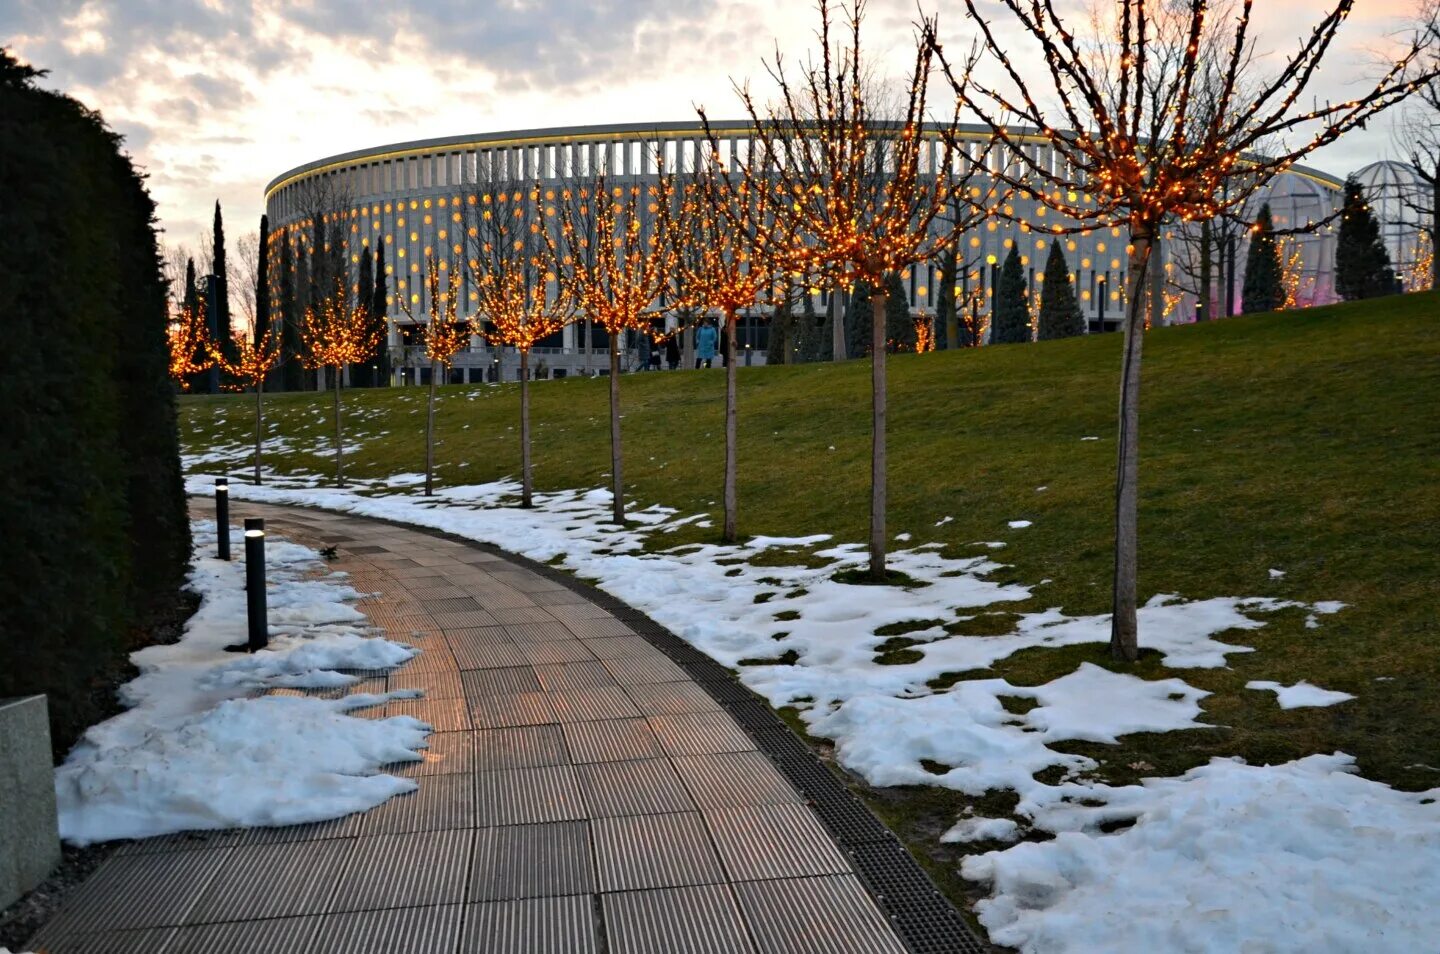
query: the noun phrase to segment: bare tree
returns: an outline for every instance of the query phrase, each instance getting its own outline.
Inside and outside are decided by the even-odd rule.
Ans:
[[[928,34],[959,96],[971,93],[970,106],[1010,149],[1012,161],[992,171],[1021,196],[1042,204],[1070,222],[1052,227],[1057,234],[1123,225],[1129,229],[1129,282],[1125,310],[1115,494],[1115,556],[1111,651],[1118,659],[1137,659],[1137,510],[1139,402],[1143,308],[1153,248],[1165,220],[1202,221],[1230,212],[1303,157],[1401,101],[1436,75],[1435,66],[1421,62],[1426,45],[1417,37],[1368,92],[1354,99],[1302,109],[1298,105],[1354,6],[1354,0],[1340,0],[1265,80],[1244,88],[1241,75],[1250,61],[1252,0],[1241,0],[1223,56],[1207,67],[1219,71],[1219,94],[1205,122],[1195,122],[1208,71],[1200,48],[1214,4],[1207,0],[1116,0],[1087,40],[1076,37],[1052,0],[998,0],[982,13],[976,0],[964,0],[980,32],[980,52],[995,62],[1006,81],[995,86],[973,79],[974,55],[953,72],[932,29]],[[1043,107],[1016,65],[1020,60],[1044,64],[1057,105],[1053,110]],[[994,5],[1007,14],[1036,45],[1029,51],[1014,50],[1010,32],[998,35],[987,16]],[[1045,161],[1019,141],[1019,128],[1026,125],[1044,137],[1058,162]],[[1264,157],[1251,152],[1257,143],[1271,139],[1282,144]]]
[[[783,270],[813,276],[832,289],[849,288],[862,279],[872,287],[872,447],[869,573],[875,581],[887,580],[886,493],[886,275],[927,261],[954,242],[957,235],[987,214],[978,201],[953,223],[940,218],[980,166],[957,152],[955,135],[937,142],[924,136],[934,47],[919,38],[899,120],[877,121],[867,98],[861,31],[864,9],[861,0],[847,14],[843,38],[833,38],[829,0],[820,0],[820,62],[809,61],[793,79],[779,53],[766,70],[778,88],[778,103],[762,112],[745,86],[737,90],[755,128],[748,155],[722,168],[725,179],[738,178],[752,192],[774,192],[779,198],[768,209],[782,220],[787,247],[776,251]],[[699,111],[715,153],[721,148],[703,109]],[[959,96],[949,126],[958,125]],[[934,31],[933,20],[922,25],[926,37]]]

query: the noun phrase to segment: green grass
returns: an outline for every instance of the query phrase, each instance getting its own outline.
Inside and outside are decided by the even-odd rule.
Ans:
[[[1410,789],[1440,785],[1435,746],[1440,730],[1440,347],[1440,294],[1427,294],[1150,332],[1146,337],[1141,436],[1141,597],[1170,592],[1189,598],[1258,595],[1346,602],[1350,607],[1308,631],[1298,610],[1276,614],[1265,628],[1234,639],[1259,651],[1231,656],[1229,669],[1183,671],[1186,681],[1214,693],[1202,703],[1210,730],[1127,737],[1119,746],[1070,745],[1104,762],[1103,776],[1122,783],[1142,774],[1175,774],[1222,754],[1269,762],[1340,749],[1356,755],[1365,775]],[[895,357],[890,364],[890,530],[973,553],[972,541],[1007,539],[997,580],[1045,584],[1028,602],[1004,608],[1094,613],[1108,610],[1114,443],[1120,337],[1109,335],[1050,343]],[[739,370],[741,532],[786,535],[827,532],[847,541],[867,538],[870,365],[859,362]],[[636,501],[720,513],[723,372],[627,375],[622,384],[627,489]],[[542,490],[605,485],[609,462],[605,380],[540,381],[532,390],[537,484]],[[441,483],[473,483],[516,473],[516,386],[445,388],[439,414]],[[347,462],[348,475],[370,478],[420,470],[423,462],[423,390],[348,391],[346,405],[382,414],[358,429],[390,437],[366,442]],[[192,450],[218,439],[244,444],[253,423],[246,397],[185,398],[182,418]],[[1089,661],[1111,666],[1101,646],[1023,652],[983,673],[1037,685]],[[268,397],[268,410],[284,432],[328,448],[328,395]],[[1281,711],[1272,694],[1242,689],[1254,678],[1311,682],[1360,697],[1338,707]],[[911,797],[882,793],[886,817],[919,840],[959,798],[923,791]],[[1004,631],[1012,617],[983,615],[954,626],[961,633]],[[666,546],[717,539],[718,530],[689,527],[665,537]],[[277,467],[329,473],[323,457],[271,459]],[[1150,679],[1173,674],[1148,655],[1132,670]],[[1033,519],[1029,529],[1009,530],[1007,520]]]

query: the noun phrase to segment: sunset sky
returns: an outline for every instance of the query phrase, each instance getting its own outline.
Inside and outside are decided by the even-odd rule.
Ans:
[[[0,0],[0,43],[51,74],[46,83],[101,111],[149,174],[168,242],[192,244],[209,224],[214,199],[223,203],[230,235],[256,228],[266,181],[296,164],[348,150],[418,138],[586,123],[688,120],[699,102],[717,119],[740,115],[729,81],[750,76],[758,93],[770,90],[760,62],[778,45],[788,54],[802,56],[814,46],[815,8],[806,0],[630,0],[533,0],[346,3],[341,0]],[[1418,0],[1360,0],[1313,92],[1339,100],[1354,94],[1375,71],[1376,54]],[[867,49],[897,76],[908,68],[916,8],[911,0],[876,0],[868,6]],[[1315,0],[1258,0],[1259,53],[1281,55],[1319,18]],[[1326,150],[1309,163],[1338,175],[1395,152],[1388,118]],[[967,46],[971,32],[958,3],[941,6],[941,34],[953,50]]]

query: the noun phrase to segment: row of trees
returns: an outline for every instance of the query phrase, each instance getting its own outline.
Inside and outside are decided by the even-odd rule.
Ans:
[[[953,279],[972,274],[956,239],[989,219],[1019,220],[1014,198],[1045,207],[1056,289],[1031,317],[1017,260],[1002,267],[992,340],[1063,336],[1078,327],[1068,269],[1052,239],[1103,228],[1128,229],[1115,505],[1115,559],[1112,652],[1122,659],[1136,659],[1138,434],[1141,351],[1148,299],[1164,288],[1151,264],[1155,245],[1167,225],[1235,220],[1250,198],[1303,157],[1434,81],[1440,70],[1424,60],[1434,36],[1419,33],[1363,97],[1306,109],[1298,105],[1354,2],[1340,0],[1268,77],[1251,82],[1250,2],[1119,0],[1092,20],[1097,35],[1078,38],[1050,4],[1002,0],[984,10],[965,0],[979,37],[963,60],[947,58],[933,18],[920,22],[909,88],[897,116],[875,116],[861,47],[862,4],[847,13],[837,35],[825,0],[820,3],[822,56],[793,70],[779,55],[767,69],[777,89],[763,109],[746,86],[737,89],[756,133],[727,157],[701,109],[712,152],[687,175],[663,174],[650,186],[586,177],[556,188],[488,188],[472,198],[481,212],[469,233],[474,284],[499,289],[486,308],[497,339],[527,354],[540,329],[583,315],[609,335],[613,519],[624,521],[620,388],[621,336],[648,328],[659,310],[718,314],[732,356],[739,312],[783,304],[795,286],[853,291],[852,306],[869,304],[872,444],[869,567],[873,580],[886,582],[886,355],[936,333],[907,320],[894,276],[935,260],[949,301],[943,321],[947,343],[963,341],[970,289],[956,302]],[[735,361],[725,373],[724,537],[737,539]],[[920,134],[936,75],[948,86],[942,99],[955,105],[936,155]],[[1017,34],[1035,45],[1033,61],[1046,64],[1049,88],[1036,88],[1014,67],[1009,46]],[[962,104],[981,119],[991,140],[978,152],[962,141],[958,119]],[[429,327],[452,321],[436,309],[455,295],[438,291],[445,262],[430,261]],[[521,418],[524,502],[530,499],[528,389],[522,373]],[[1058,162],[1041,161],[1020,137],[1043,137]],[[832,354],[851,350],[844,326],[831,320]],[[989,9],[997,6],[1020,30],[999,30]],[[494,321],[508,306],[517,308],[513,324]]]

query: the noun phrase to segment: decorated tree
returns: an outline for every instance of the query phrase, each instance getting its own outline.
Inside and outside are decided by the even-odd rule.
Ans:
[[[996,291],[990,333],[990,344],[1012,344],[1029,342],[1031,338],[1029,303],[1024,275],[1016,246],[1012,245],[1002,265]]]
[[[1070,270],[1059,241],[1051,241],[1043,281],[1037,333],[1037,340],[1051,340],[1085,334],[1085,321],[1075,295]]]
[[[167,327],[167,337],[169,356],[169,373],[183,391],[190,391],[199,374],[208,370],[214,364],[207,325],[202,306],[196,298],[196,304],[185,303],[180,306]]]
[[[1282,264],[1269,204],[1264,202],[1252,230],[1246,264],[1243,289],[1243,313],[1248,314],[1274,311],[1284,306],[1286,297],[1283,281]]]
[[[609,363],[610,433],[613,492],[612,515],[617,525],[624,522],[622,451],[620,423],[620,385],[622,334],[647,327],[652,317],[651,310],[667,284],[676,257],[665,233],[666,218],[658,213],[672,201],[673,185],[667,174],[648,186],[611,184],[603,175],[563,187],[558,210],[560,229],[554,271],[565,290],[590,321],[600,324],[609,337]]]
[[[776,318],[771,327],[772,340],[778,338],[781,362],[785,359],[790,321],[790,287],[782,272],[789,247],[788,220],[775,213],[776,194],[763,183],[725,176],[717,148],[710,162],[682,185],[672,241],[683,237],[698,242],[698,255],[675,254],[676,288],[682,302],[700,311],[719,310],[727,346],[725,406],[725,460],[723,482],[723,540],[728,543],[737,540],[737,374],[736,321],[739,311],[767,300],[774,302]]]
[[[1241,0],[1235,15],[1211,24],[1212,0],[1111,0],[1097,9],[1091,37],[1078,37],[1051,0],[998,0],[982,9],[978,0],[964,0],[968,14],[980,32],[979,51],[952,70],[929,23],[926,32],[957,93],[1009,150],[1010,163],[996,164],[990,175],[1011,186],[1019,197],[1055,213],[1050,230],[1056,234],[1122,226],[1129,231],[1129,286],[1125,294],[1116,486],[1116,523],[1111,651],[1118,659],[1138,659],[1137,575],[1138,438],[1141,349],[1151,256],[1164,221],[1198,222],[1226,215],[1308,154],[1396,104],[1440,72],[1433,64],[1423,63],[1424,41],[1417,37],[1368,90],[1349,100],[1304,108],[1305,95],[1355,1],[1339,0],[1262,81],[1242,86],[1241,73],[1255,70],[1250,22],[1255,0]],[[1036,96],[1017,63],[1042,64],[1050,84]],[[993,60],[1000,82],[978,82],[973,71],[978,55]],[[1045,138],[1048,150],[1037,150],[1019,139],[1021,128]],[[999,31],[989,22],[995,6],[1009,16]]]
[[[950,222],[942,217],[979,167],[955,151],[953,136],[937,144],[922,135],[928,107],[927,93],[934,51],[928,43],[918,43],[904,103],[897,118],[880,121],[872,95],[866,93],[868,71],[861,46],[862,2],[849,11],[845,40],[832,40],[830,2],[819,0],[821,61],[808,63],[792,81],[779,54],[768,71],[778,87],[772,108],[761,111],[747,88],[738,91],[755,129],[746,160],[724,175],[741,177],[751,191],[768,191],[782,198],[768,207],[781,221],[786,243],[780,261],[786,271],[803,273],[829,289],[849,288],[862,279],[871,286],[872,442],[869,572],[874,581],[888,580],[886,565],[886,276],[929,260],[985,214],[968,205]],[[720,153],[719,139],[700,110],[714,152]],[[956,124],[963,96],[956,98],[951,124]],[[933,32],[933,21],[925,21],[925,32]]]
[[[333,382],[335,431],[336,480],[338,487],[345,487],[343,467],[343,424],[341,404],[341,379],[346,366],[366,358],[375,345],[373,328],[368,319],[368,307],[355,304],[342,278],[334,281],[331,292],[306,311],[302,328],[305,366],[312,369],[329,368]]]
[[[1417,89],[1416,96],[1406,105],[1396,136],[1400,154],[1406,157],[1419,180],[1419,187],[1402,193],[1401,200],[1419,222],[1415,253],[1405,278],[1407,290],[1440,289],[1440,257],[1434,253],[1440,246],[1440,78],[1433,77]],[[1440,66],[1440,0],[1420,0],[1413,16],[1413,29],[1427,44],[1427,58],[1432,65]]]
[[[282,340],[272,324],[266,329],[258,342],[254,341],[240,329],[233,334],[233,358],[211,344],[209,351],[212,359],[231,380],[233,386],[241,390],[247,387],[253,388],[255,395],[254,468],[254,483],[260,486],[263,421],[263,395],[265,378],[279,359]]]
[[[500,188],[483,192],[478,201],[479,217],[472,243],[471,266],[478,312],[486,318],[481,332],[492,346],[514,348],[519,357],[521,481],[521,507],[533,506],[532,448],[530,418],[530,355],[536,343],[562,330],[575,316],[576,302],[573,285],[559,280],[556,264],[560,256],[552,224],[557,211],[555,190],[535,185],[522,195],[521,190]]]
[[[455,356],[468,345],[473,329],[470,319],[458,317],[461,272],[432,254],[427,256],[424,275],[424,306],[425,310],[424,339],[425,353],[431,364],[426,417],[426,451],[424,495],[433,495],[436,397],[439,379],[447,374]],[[366,314],[366,325],[369,347],[366,357],[372,357],[380,331]],[[412,322],[417,320],[411,306],[411,299],[401,295],[401,308]]]

